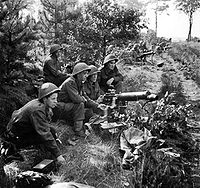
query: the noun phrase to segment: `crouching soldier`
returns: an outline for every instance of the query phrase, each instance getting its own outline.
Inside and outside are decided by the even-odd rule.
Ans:
[[[58,100],[59,102],[57,106],[58,110],[60,110],[62,119],[71,120],[72,117],[72,119],[74,132],[75,132],[75,137],[72,138],[77,138],[86,137],[83,126],[83,122],[85,118],[85,107],[98,108],[104,108],[105,105],[97,103],[89,98],[84,91],[83,86],[84,82],[85,82],[88,75],[89,70],[90,72],[90,68],[86,63],[80,62],[74,66],[74,68],[72,74],[72,76],[65,80],[61,86],[60,85],[61,90],[59,93]]]
[[[103,93],[103,91],[101,91],[99,84],[97,80],[98,74],[100,72],[96,66],[92,65],[90,65],[91,70],[88,74],[88,76],[86,82],[84,84],[84,90],[89,98],[93,100],[98,102],[101,101],[100,98]]]
[[[62,47],[60,45],[56,44],[55,44],[51,46],[50,50],[50,54],[45,61],[43,70],[45,79],[44,78],[44,82],[49,82],[53,83],[57,86],[59,87],[64,81],[65,79],[69,77],[70,74],[66,73],[63,73],[61,70],[61,65],[59,61],[58,62],[59,55],[60,57],[60,52],[58,51],[62,50]]]
[[[116,56],[112,54],[110,54],[106,56],[103,63],[104,65],[104,66],[101,70],[99,76],[99,83],[100,87],[103,91],[104,92],[108,92],[108,89],[115,89],[116,91],[116,93],[118,93],[122,92],[122,85],[123,77],[121,73],[119,71],[116,65],[117,61],[118,63],[118,58],[114,57]]]
[[[60,163],[65,163],[65,160],[61,154],[56,142],[56,132],[50,124],[52,113],[52,109],[56,106],[58,93],[60,91],[58,87],[51,83],[44,83],[39,89],[39,93],[38,98],[31,101],[26,104],[20,109],[13,112],[11,119],[7,126],[7,130],[4,135],[4,139],[5,143],[10,143],[14,148],[16,153],[20,149],[24,148],[28,146],[42,144],[47,150],[51,152],[52,156]]]
[[[86,82],[84,84],[84,90],[88,97],[93,100],[99,103],[101,103],[103,99],[103,92],[100,88],[99,84],[97,80],[98,74],[100,72],[96,66],[92,65],[90,65],[91,70],[88,75]],[[94,114],[95,113],[101,115],[103,115],[103,111],[99,109],[95,109],[89,108],[86,111],[85,115],[86,117],[86,121],[88,121]]]

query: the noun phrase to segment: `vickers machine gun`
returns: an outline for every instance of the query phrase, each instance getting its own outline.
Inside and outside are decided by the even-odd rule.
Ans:
[[[153,94],[152,95],[149,91],[137,92],[129,92],[117,94],[116,95],[115,90],[111,89],[113,90],[109,90],[109,92],[104,95],[103,102],[104,104],[108,105],[108,108],[106,113],[108,121],[109,122],[121,122],[125,120],[126,118],[126,110],[128,102],[129,101],[147,100],[150,101],[157,100],[157,95]]]

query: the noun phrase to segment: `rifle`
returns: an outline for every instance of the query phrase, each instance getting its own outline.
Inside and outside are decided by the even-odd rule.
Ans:
[[[113,91],[113,89],[111,90],[103,96],[103,103],[107,105],[108,107],[106,113],[108,121],[109,122],[115,122],[124,121],[124,119],[126,115],[126,109],[129,101],[133,101],[144,100],[152,101],[157,100],[158,96],[154,94],[150,94],[152,93],[148,91],[136,92],[129,92],[116,94],[114,89]]]

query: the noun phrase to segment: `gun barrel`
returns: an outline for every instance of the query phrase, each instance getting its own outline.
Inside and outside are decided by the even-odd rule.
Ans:
[[[141,92],[129,92],[117,94],[117,100],[124,101],[134,101],[147,99],[147,96],[151,94],[149,91],[145,91]]]

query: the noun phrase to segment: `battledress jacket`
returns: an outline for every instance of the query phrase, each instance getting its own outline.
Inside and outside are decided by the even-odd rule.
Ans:
[[[60,89],[61,89],[59,93],[58,100],[59,102],[70,103],[78,104],[83,102],[88,107],[97,108],[98,105],[99,104],[94,101],[90,99],[84,91],[83,84],[78,82],[72,75],[71,77],[67,78],[60,87]],[[85,100],[86,98],[86,102]]]
[[[56,61],[58,60],[49,56],[45,61],[43,70],[45,79],[45,82],[49,82],[53,83],[59,87],[66,78],[69,77],[67,74],[64,74],[60,72],[61,68],[61,66],[60,66],[58,61]]]
[[[116,85],[118,82],[123,81],[123,77],[122,74],[121,74],[116,66],[115,67],[113,70],[111,70],[106,66],[104,66],[101,70],[99,74],[99,84],[101,88],[104,92],[107,91],[108,87],[107,82],[109,79],[114,78],[113,84]]]
[[[95,101],[96,100],[98,99],[101,94],[101,92],[102,92],[98,83],[99,82],[94,82],[96,83],[87,80],[84,84],[84,90],[89,98]]]
[[[45,147],[55,156],[53,157],[57,157],[60,155],[60,151],[53,136],[51,132],[50,118],[52,115],[45,107],[43,103],[42,103],[37,99],[35,99],[29,102],[21,108],[20,109],[13,112],[12,116],[7,128],[16,136],[20,138],[27,138],[27,136],[30,135],[28,138],[33,137],[33,142],[38,142],[45,145]],[[38,136],[37,137],[37,138],[33,136],[34,135]],[[26,142],[26,139],[24,139],[24,142]]]

